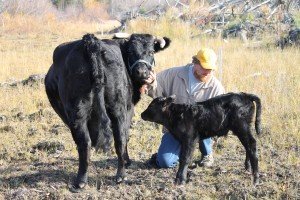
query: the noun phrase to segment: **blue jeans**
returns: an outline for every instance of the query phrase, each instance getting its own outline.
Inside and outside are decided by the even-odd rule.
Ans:
[[[178,164],[179,160],[179,156],[181,147],[180,143],[169,133],[165,133],[162,138],[161,143],[158,150],[156,161],[158,166],[162,168],[169,168],[174,167]],[[202,154],[202,156],[206,156],[212,152],[212,142],[211,138],[209,138],[199,141],[199,147],[200,151]]]

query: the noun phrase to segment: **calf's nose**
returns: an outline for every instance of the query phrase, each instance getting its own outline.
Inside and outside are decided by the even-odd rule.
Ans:
[[[144,121],[144,113],[141,113],[141,117]]]
[[[146,120],[146,116],[144,111],[142,114],[141,112],[141,118],[144,120]]]

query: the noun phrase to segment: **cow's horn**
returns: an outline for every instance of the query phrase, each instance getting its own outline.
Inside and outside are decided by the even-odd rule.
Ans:
[[[160,47],[163,48],[164,47],[166,43],[164,39],[162,37],[156,36],[155,39],[155,41],[160,43]]]
[[[121,39],[126,39],[130,38],[131,34],[125,33],[116,33],[115,32],[114,37]]]

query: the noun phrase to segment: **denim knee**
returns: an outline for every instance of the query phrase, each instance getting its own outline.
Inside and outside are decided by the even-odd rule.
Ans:
[[[204,156],[208,155],[212,153],[212,138],[205,138],[207,139],[200,140],[199,143],[199,147],[200,151],[202,154],[202,156]]]
[[[178,164],[179,158],[179,156],[175,154],[171,153],[164,153],[162,154],[158,154],[157,157],[157,163],[159,167],[164,168],[170,168],[174,167]]]
[[[179,156],[181,147],[180,143],[169,133],[165,133],[162,138],[160,146],[158,150],[157,157],[157,165],[162,168],[166,168],[175,167],[177,164],[179,160]]]

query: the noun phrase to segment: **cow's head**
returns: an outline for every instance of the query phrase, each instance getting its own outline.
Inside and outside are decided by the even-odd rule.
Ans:
[[[164,121],[170,113],[168,113],[168,108],[171,104],[175,102],[176,96],[174,95],[167,97],[159,97],[154,99],[149,105],[146,110],[142,113],[141,112],[141,117],[142,119],[147,121],[154,122],[164,125],[163,123]]]
[[[113,39],[125,39],[123,42],[117,41],[120,45],[125,65],[126,65],[128,70],[131,77],[134,82],[138,82],[140,84],[144,84],[149,75],[149,71],[152,70],[155,64],[154,54],[169,47],[171,40],[166,37],[159,37],[148,34],[136,34],[116,33]]]

